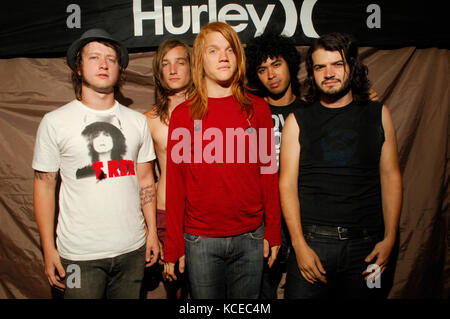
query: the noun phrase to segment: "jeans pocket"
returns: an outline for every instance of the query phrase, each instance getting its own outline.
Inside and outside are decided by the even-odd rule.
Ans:
[[[264,238],[264,224],[263,224],[256,229],[252,231],[246,233],[251,239],[256,240],[263,240]]]
[[[199,242],[201,238],[201,236],[189,234],[188,233],[184,233],[184,238],[186,243],[189,243],[194,244]]]

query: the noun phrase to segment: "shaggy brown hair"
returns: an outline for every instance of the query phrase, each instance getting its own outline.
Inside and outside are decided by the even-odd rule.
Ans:
[[[314,64],[312,58],[312,54],[317,50],[322,48],[327,51],[338,51],[343,59],[349,67],[349,84],[352,91],[353,98],[356,103],[367,103],[370,99],[370,82],[368,78],[368,68],[363,64],[358,55],[358,48],[353,38],[348,34],[333,32],[335,33],[326,34],[315,40],[307,53],[306,63],[307,77],[304,84],[306,89],[305,98],[310,103],[320,100],[320,92],[314,78]]]
[[[162,123],[169,124],[169,96],[173,95],[175,92],[169,88],[164,80],[162,69],[162,62],[165,55],[172,49],[179,46],[184,47],[189,65],[191,65],[191,48],[184,42],[180,39],[176,38],[170,38],[161,43],[153,59],[153,73],[155,88],[155,113],[160,119]],[[190,77],[190,81],[186,88],[186,96],[189,96],[193,90],[193,86],[192,77]]]
[[[71,77],[76,99],[81,101],[82,92],[82,88],[83,78],[81,65],[82,63],[82,52],[84,47],[82,47],[77,53],[75,60],[75,67],[72,71]],[[124,74],[124,69],[121,65],[121,58],[120,49],[119,45],[113,43],[100,40],[95,41],[101,43],[106,46],[114,49],[116,53],[117,59],[118,57],[119,73],[118,80],[114,87],[114,92],[117,93],[123,83],[125,79]]]

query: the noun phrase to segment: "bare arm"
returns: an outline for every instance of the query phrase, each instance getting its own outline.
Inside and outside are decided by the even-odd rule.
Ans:
[[[402,182],[400,170],[398,162],[398,153],[395,132],[391,116],[387,107],[383,105],[382,116],[382,122],[385,134],[385,141],[382,148],[380,160],[380,176],[383,214],[385,227],[384,240],[377,244],[371,254],[366,258],[366,262],[370,262],[375,257],[377,257],[375,263],[381,267],[381,272],[383,272],[387,263],[396,239],[400,214],[402,202]]]
[[[34,210],[37,224],[39,229],[42,247],[44,254],[45,272],[50,285],[62,291],[66,287],[59,281],[65,276],[65,272],[61,264],[59,255],[56,248],[54,234],[55,202],[55,192],[58,173],[56,172],[47,172],[35,171],[34,176]]]
[[[385,238],[395,241],[397,233],[402,201],[402,180],[398,160],[398,150],[395,132],[391,116],[389,111],[386,106],[383,106],[383,124],[386,140],[383,146],[380,161],[380,171],[382,198],[383,212],[385,227]]]
[[[296,247],[306,244],[303,234],[300,219],[300,206],[298,196],[298,182],[300,151],[300,145],[298,141],[299,129],[295,119],[291,114],[286,120],[282,134],[283,138],[282,138],[280,158],[280,176],[279,181],[280,197],[282,212],[290,234],[293,246]]]
[[[318,257],[312,249],[306,243],[302,229],[301,220],[300,205],[298,195],[298,183],[300,154],[301,146],[299,140],[300,129],[293,114],[287,117],[283,130],[282,137],[280,159],[280,180],[279,184],[280,192],[281,205],[284,218],[289,231],[292,243],[296,256],[299,269],[302,275],[308,282],[313,283],[319,280],[326,283],[325,272]]]
[[[153,171],[154,162],[137,163],[137,172],[139,184],[141,207],[148,230],[146,245],[146,260],[147,264],[146,267],[153,265],[158,259],[160,251],[159,241],[157,237],[156,222],[156,209],[155,186]]]

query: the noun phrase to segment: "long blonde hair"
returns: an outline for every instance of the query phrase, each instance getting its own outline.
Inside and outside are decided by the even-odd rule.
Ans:
[[[236,32],[228,24],[221,22],[212,22],[202,27],[193,44],[192,65],[192,77],[194,85],[193,97],[190,103],[190,115],[192,120],[201,119],[208,113],[208,96],[204,79],[204,70],[203,66],[204,62],[205,45],[206,35],[212,32],[219,32],[229,43],[236,57],[237,69],[233,77],[231,84],[232,95],[241,106],[241,110],[246,112],[251,119],[253,113],[253,109],[251,99],[247,93],[247,89],[245,85],[245,77],[246,63],[244,50],[240,40]]]
[[[155,86],[155,111],[157,115],[163,123],[168,124],[169,122],[169,97],[175,92],[169,88],[163,77],[162,68],[162,62],[165,55],[172,49],[179,46],[185,49],[189,65],[191,65],[191,48],[182,40],[178,38],[170,38],[161,43],[153,59],[153,74]],[[193,84],[191,76],[189,82],[186,88],[186,96],[189,96],[193,90]]]

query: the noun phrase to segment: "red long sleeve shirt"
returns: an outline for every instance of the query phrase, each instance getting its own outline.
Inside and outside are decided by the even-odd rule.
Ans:
[[[167,152],[166,223],[165,261],[175,262],[185,254],[184,232],[194,235],[212,237],[224,237],[238,235],[256,229],[265,221],[265,237],[271,246],[281,244],[281,218],[278,185],[278,177],[273,132],[273,123],[268,105],[262,98],[251,95],[254,113],[250,120],[232,96],[221,98],[208,98],[208,114],[204,119],[196,121],[190,120],[188,101],[181,104],[173,111],[170,121]]]

